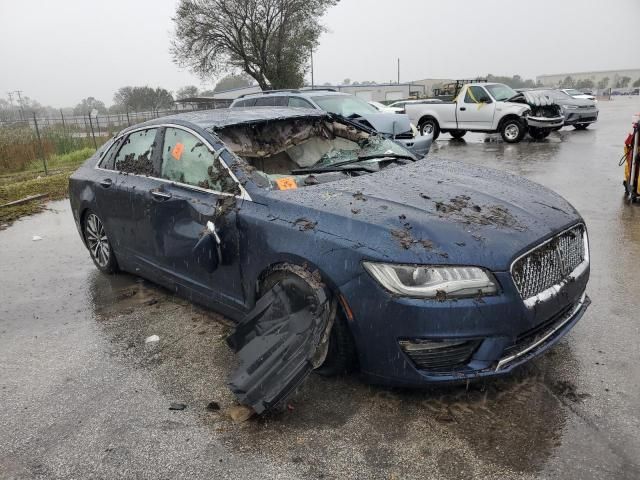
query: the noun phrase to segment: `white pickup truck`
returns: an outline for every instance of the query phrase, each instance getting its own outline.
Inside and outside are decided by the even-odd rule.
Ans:
[[[440,103],[406,104],[405,110],[411,120],[423,135],[432,135],[434,140],[442,133],[448,132],[455,138],[462,138],[467,131],[491,133],[500,133],[505,142],[516,143],[522,140],[527,132],[533,137],[539,139],[546,137],[552,130],[563,125],[564,121],[561,107],[550,101],[543,101],[525,92],[520,93],[503,84],[493,83],[470,83],[464,85],[453,101]]]

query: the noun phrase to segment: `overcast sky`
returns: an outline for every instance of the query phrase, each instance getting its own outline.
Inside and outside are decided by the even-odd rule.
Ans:
[[[611,69],[640,68],[640,55],[637,51],[640,14],[640,0],[555,0],[495,0],[448,2],[441,0],[343,0],[323,18],[329,30],[321,39],[321,45],[315,55],[315,83],[339,82],[344,79],[386,81],[395,79],[397,57],[401,58],[401,81],[428,78],[458,78],[490,73],[534,77],[539,74]],[[211,88],[216,79],[204,82],[173,64],[169,52],[173,15],[178,0],[0,0],[0,17],[3,21],[0,30],[0,97],[6,98],[6,91],[22,90],[24,95],[53,106],[73,106],[86,96],[95,96],[110,106],[115,89],[127,85],[161,86],[173,91],[189,83]]]

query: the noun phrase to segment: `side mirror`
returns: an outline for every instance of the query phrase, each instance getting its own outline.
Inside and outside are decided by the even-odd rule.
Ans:
[[[195,246],[192,251],[193,257],[196,264],[201,266],[204,270],[210,273],[214,272],[222,262],[221,253],[221,241],[213,222],[209,221],[205,231]]]

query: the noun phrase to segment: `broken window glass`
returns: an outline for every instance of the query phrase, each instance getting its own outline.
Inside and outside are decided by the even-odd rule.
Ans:
[[[238,188],[236,183],[209,147],[198,138],[185,130],[174,128],[167,128],[165,132],[164,149],[162,157],[162,165],[161,176],[166,179],[220,192],[238,194]]]
[[[157,129],[153,128],[134,132],[129,135],[124,141],[114,160],[116,170],[127,173],[143,175],[153,175],[154,172],[152,160]]]

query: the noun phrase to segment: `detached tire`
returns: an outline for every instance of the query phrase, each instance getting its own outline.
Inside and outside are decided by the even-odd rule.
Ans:
[[[94,212],[89,210],[85,215],[83,225],[83,232],[84,238],[92,259],[97,268],[104,273],[111,274],[116,273],[118,269],[117,261],[102,221]]]
[[[500,129],[500,133],[503,139],[507,143],[517,143],[521,141],[524,137],[526,133],[525,125],[520,119],[514,118],[510,118],[502,122]]]
[[[453,130],[449,131],[450,135],[455,139],[459,139],[465,136],[467,132],[466,130]]]
[[[330,333],[327,355],[323,363],[313,371],[318,374],[326,377],[335,376],[351,372],[355,370],[357,366],[357,354],[352,336],[342,312],[342,307],[337,305],[333,326]],[[285,278],[292,276],[304,279],[298,275],[293,271],[283,267],[282,269],[276,270],[260,283],[258,294],[261,296],[268,291],[276,284]]]
[[[418,128],[421,135],[432,135],[434,141],[439,137],[440,133],[440,128],[438,123],[433,117],[428,117],[420,121]]]

